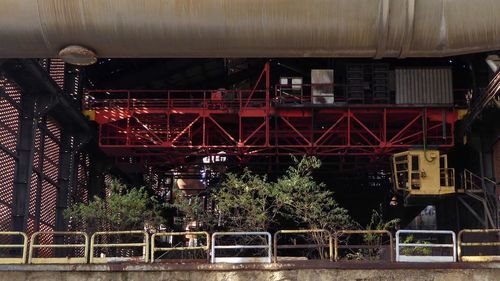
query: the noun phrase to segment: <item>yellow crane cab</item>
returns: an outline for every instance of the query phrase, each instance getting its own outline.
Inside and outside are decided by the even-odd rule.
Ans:
[[[405,202],[415,204],[425,203],[433,199],[437,199],[441,196],[455,193],[455,175],[453,168],[448,168],[447,155],[441,155],[438,150],[411,150],[395,154],[391,158],[393,174],[393,186],[396,192],[404,196]]]

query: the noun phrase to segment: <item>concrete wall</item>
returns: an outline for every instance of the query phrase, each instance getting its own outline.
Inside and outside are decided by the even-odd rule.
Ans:
[[[84,267],[64,266],[0,266],[0,281],[28,280],[33,281],[88,281],[92,280],[107,281],[147,281],[151,280],[160,281],[211,281],[228,280],[242,281],[246,280],[303,281],[318,281],[322,280],[335,281],[345,280],[360,281],[385,280],[408,281],[490,281],[500,280],[500,264],[468,264],[461,266],[454,264],[438,267],[430,265],[403,265],[399,264],[390,266],[380,265],[381,269],[374,269],[378,266],[370,265],[371,269],[351,268],[339,268],[338,264],[332,268],[312,268],[306,269],[304,265],[293,269],[294,265],[286,266],[227,266],[219,267],[201,266],[197,271],[194,266],[190,268],[171,266],[159,266],[143,265],[129,266],[125,269],[105,266],[88,266]]]

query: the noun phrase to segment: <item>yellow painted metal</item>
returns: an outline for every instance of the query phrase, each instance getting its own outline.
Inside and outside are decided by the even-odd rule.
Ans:
[[[396,191],[404,191],[410,196],[437,196],[455,193],[455,176],[454,169],[447,166],[447,155],[440,155],[439,150],[411,150],[404,152],[394,154],[392,158],[392,162],[394,181],[394,187]]]
[[[208,256],[210,247],[210,234],[207,232],[163,232],[159,233],[154,233],[151,237],[151,251],[150,255],[152,264],[154,261],[154,256],[155,252],[162,251],[166,252],[167,251],[182,251],[199,250],[203,250],[207,251],[207,260]],[[206,245],[201,246],[187,247],[156,247],[155,237],[170,237],[172,236],[205,236],[207,241]]]
[[[96,114],[95,110],[83,110],[82,113],[85,117],[92,121],[95,121],[96,119]]]
[[[110,258],[119,258],[117,257],[103,257],[105,258],[98,257],[94,257],[94,249],[99,248],[113,248],[136,247],[143,247],[143,253],[142,258],[144,262],[149,262],[149,236],[146,231],[138,230],[134,230],[132,231],[110,231],[96,232],[91,236],[90,245],[90,263],[107,263]],[[96,237],[100,236],[111,235],[133,235],[136,234],[140,234],[144,237],[142,243],[103,243],[101,244],[95,243]]]
[[[28,264],[74,264],[87,263],[88,257],[89,239],[87,233],[83,232],[71,232],[57,231],[55,232],[37,232],[33,233],[30,240],[28,260]],[[39,258],[33,257],[35,248],[83,248],[84,252],[83,257],[61,257]],[[84,238],[84,244],[36,244],[36,238],[41,235],[50,235],[57,236],[55,235],[66,236],[80,236]]]
[[[372,234],[385,235],[390,238],[389,239],[390,257],[390,261],[393,262],[394,261],[394,257],[393,248],[394,250],[393,241],[393,237],[391,232],[386,230],[341,230],[343,231],[339,231],[335,232],[334,245],[334,260],[337,261],[339,260],[338,252],[339,246],[339,237],[344,236],[342,235],[361,234]],[[380,245],[381,247],[384,245]]]
[[[474,256],[464,256],[462,252],[464,247],[482,247],[487,248],[500,247],[500,241],[475,242],[463,242],[463,235],[466,233],[475,233],[479,234],[496,233],[496,237],[500,237],[500,229],[463,229],[458,234],[457,250],[458,260],[462,262],[485,262],[500,261],[500,252],[496,255],[488,255],[482,256],[478,255]]]
[[[333,261],[333,238],[330,232],[324,229],[304,229],[300,230],[280,230],[275,233],[273,238],[274,242],[274,261],[276,264],[278,257],[278,236],[281,234],[306,234],[323,233],[327,235],[328,236],[329,244],[328,243],[329,249],[329,259]]]
[[[462,120],[469,112],[468,109],[457,109],[458,120]]]
[[[22,232],[0,232],[0,236],[20,236],[24,239],[22,244],[0,244],[0,248],[6,248],[10,249],[21,248],[22,250],[22,256],[17,258],[5,257],[0,257],[0,264],[23,264],[26,262],[28,238],[26,234]]]

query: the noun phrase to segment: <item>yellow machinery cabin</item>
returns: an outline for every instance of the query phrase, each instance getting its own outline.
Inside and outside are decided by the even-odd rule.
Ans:
[[[439,150],[411,150],[404,152],[395,154],[392,158],[393,180],[393,185],[396,192],[404,193],[405,197],[435,197],[455,193],[455,185],[454,168],[448,168],[447,155],[440,155]]]

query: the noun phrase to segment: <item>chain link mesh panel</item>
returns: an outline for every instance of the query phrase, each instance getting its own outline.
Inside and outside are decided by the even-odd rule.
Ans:
[[[0,231],[7,231],[11,230],[12,216],[13,192],[14,176],[16,161],[16,147],[19,130],[19,114],[20,90],[14,84],[9,82],[6,78],[0,75],[0,164]]]

